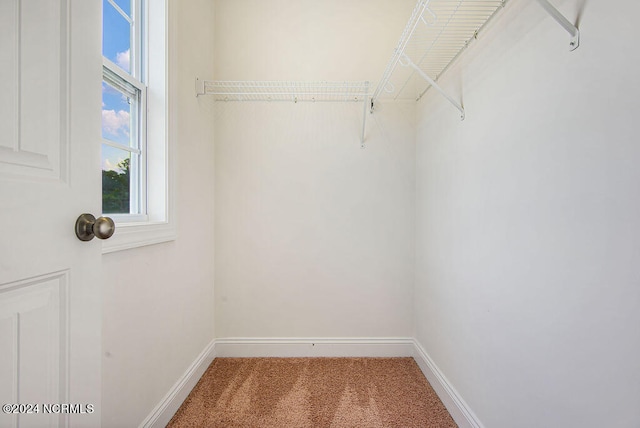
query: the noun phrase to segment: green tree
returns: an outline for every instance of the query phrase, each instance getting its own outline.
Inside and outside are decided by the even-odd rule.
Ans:
[[[128,214],[130,211],[130,159],[125,159],[117,164],[119,170],[102,171],[102,212],[112,214],[123,213]]]

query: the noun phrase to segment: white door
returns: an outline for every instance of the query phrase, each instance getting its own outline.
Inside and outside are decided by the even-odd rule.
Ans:
[[[0,404],[23,404],[22,408],[4,408],[0,415],[0,426],[98,426],[100,415],[101,284],[100,280],[101,246],[99,241],[81,242],[74,234],[75,219],[82,213],[100,214],[100,164],[101,2],[82,0],[0,0]],[[36,404],[38,413],[17,415],[6,411],[36,411]]]

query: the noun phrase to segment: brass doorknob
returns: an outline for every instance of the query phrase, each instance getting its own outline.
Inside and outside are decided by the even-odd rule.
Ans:
[[[92,214],[85,213],[79,216],[75,225],[75,232],[77,237],[82,241],[89,241],[96,237],[100,239],[107,239],[111,237],[115,231],[115,224],[111,218],[107,217],[100,217],[96,219]]]

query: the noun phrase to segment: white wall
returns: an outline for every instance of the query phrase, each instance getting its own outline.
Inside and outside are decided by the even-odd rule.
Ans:
[[[568,52],[568,35],[534,2],[510,2],[497,20],[441,82],[450,91],[463,96],[468,118],[460,123],[457,111],[433,90],[419,104],[417,118],[417,193],[416,316],[417,338],[486,427],[640,427],[640,236],[640,147],[636,123],[640,107],[640,55],[634,40],[640,5],[632,0],[616,2],[567,0],[554,2],[573,20],[583,4],[581,21],[582,45],[573,53]]]
[[[379,79],[415,5],[414,0],[325,0],[321,1],[305,0],[217,0],[216,5],[215,33],[216,79],[223,80],[372,80]]]
[[[227,103],[216,104],[216,189],[216,337],[283,337],[410,336],[412,323],[414,200],[414,153],[413,136],[415,104],[383,105],[375,119],[367,117],[367,149],[360,149],[359,135],[362,121],[363,104]],[[234,80],[371,80],[379,78],[414,5],[414,0],[398,2],[378,1],[237,1],[225,0],[217,2],[215,28],[216,78]]]
[[[171,124],[175,129],[173,166],[178,238],[173,242],[103,255],[104,296],[103,335],[103,426],[138,426],[214,337],[213,294],[213,182],[213,144],[212,105],[208,100],[194,97],[194,80],[196,76],[205,76],[213,74],[213,2],[208,0],[171,1],[169,10],[170,32],[170,101],[172,108]]]

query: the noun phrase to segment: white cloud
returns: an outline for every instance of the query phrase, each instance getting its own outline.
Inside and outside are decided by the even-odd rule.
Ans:
[[[124,160],[120,158],[116,159],[118,160],[112,161],[109,159],[104,159],[103,162],[102,166],[102,170],[107,171],[115,171],[118,173],[123,173],[122,169],[118,166],[119,163],[123,161]]]
[[[126,71],[130,71],[130,49],[125,50],[127,51],[122,52],[118,52],[116,55],[116,61],[117,65],[118,65]]]
[[[129,112],[122,110],[117,111],[113,110],[102,110],[102,129],[105,133],[115,137],[124,136],[129,137],[130,121],[130,116]]]

